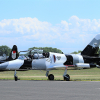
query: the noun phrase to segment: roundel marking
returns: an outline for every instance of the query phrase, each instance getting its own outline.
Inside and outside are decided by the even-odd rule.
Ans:
[[[12,51],[12,58],[15,59],[16,57],[16,51]]]
[[[16,51],[13,51],[13,53],[16,53]]]

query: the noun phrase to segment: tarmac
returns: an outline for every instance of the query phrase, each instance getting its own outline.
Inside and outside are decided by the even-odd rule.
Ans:
[[[92,82],[82,81],[32,81],[34,80],[30,81],[18,80],[19,81],[9,80],[0,80],[0,100],[100,100],[100,82],[90,81]]]

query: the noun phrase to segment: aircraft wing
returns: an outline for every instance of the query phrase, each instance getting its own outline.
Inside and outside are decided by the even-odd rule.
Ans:
[[[83,68],[90,68],[90,64],[86,63],[87,64],[82,63],[78,63],[75,65],[51,65],[47,67],[47,69],[51,69],[62,68],[72,67]]]
[[[68,66],[62,65],[51,65],[47,68],[49,69],[53,69],[60,68],[64,68]]]
[[[63,65],[51,65],[47,68],[50,69],[62,68],[71,67],[69,66],[74,67],[76,66],[74,65],[65,65],[61,64]]]

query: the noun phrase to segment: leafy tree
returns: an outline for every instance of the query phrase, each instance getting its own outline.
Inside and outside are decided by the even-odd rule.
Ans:
[[[4,45],[2,46],[0,46],[0,56],[3,56],[1,55],[6,54],[6,56],[10,56],[9,55],[11,51],[11,50],[8,46]]]
[[[78,53],[81,53],[83,51],[79,50]]]
[[[77,54],[82,52],[80,49],[77,53],[77,51],[72,52],[71,54]]]
[[[79,54],[75,51],[70,54]]]
[[[57,53],[61,53],[63,52],[59,49],[50,47],[31,47],[33,48],[29,48],[29,50],[32,49],[42,49],[44,53],[45,52],[53,52]]]

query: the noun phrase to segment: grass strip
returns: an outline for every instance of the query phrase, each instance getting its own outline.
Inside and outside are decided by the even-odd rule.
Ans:
[[[100,81],[100,69],[96,68],[91,68],[93,69],[88,69],[74,70],[68,70],[67,73],[68,74],[70,75],[70,80],[73,81]],[[28,70],[30,71],[17,71],[17,75],[20,80],[48,80],[48,77],[45,76],[46,72],[47,71],[32,70]],[[0,74],[0,79],[3,80],[14,80],[14,71],[1,71]],[[55,77],[55,81],[62,81],[63,79],[63,77],[64,69],[60,69],[62,70],[52,70],[48,73],[51,74],[53,74]]]

